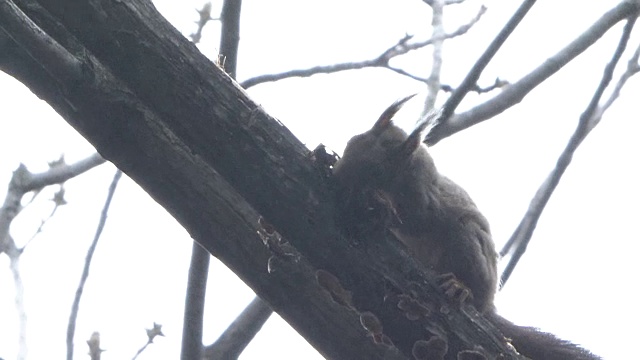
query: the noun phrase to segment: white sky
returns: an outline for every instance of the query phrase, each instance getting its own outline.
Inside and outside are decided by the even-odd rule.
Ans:
[[[539,327],[585,346],[606,359],[625,359],[634,351],[640,314],[634,310],[638,292],[634,284],[639,271],[637,230],[640,175],[637,170],[640,80],[634,79],[579,150],[540,221],[532,243],[505,289],[496,298],[501,313],[515,322]],[[76,336],[76,359],[88,359],[85,342],[94,330],[101,333],[103,360],[131,358],[147,339],[144,329],[161,322],[166,338],[159,338],[139,359],[178,358],[185,287],[191,243],[185,231],[128,178],[118,188],[81,303]],[[490,221],[498,249],[516,227],[536,189],[551,170],[596,86],[622,29],[618,27],[595,46],[524,99],[523,103],[491,120],[440,143],[431,150],[440,170],[466,188]],[[401,1],[328,0],[321,2],[244,0],[237,79],[242,80],[256,75],[374,57],[408,33],[427,39],[430,20],[428,8],[419,0]],[[28,321],[29,359],[64,358],[67,320],[87,248],[92,240],[114,167],[106,164],[66,184],[68,206],[63,206],[21,257]],[[339,152],[351,135],[365,130],[394,99],[425,89],[420,84],[386,70],[370,69],[255,86],[248,93],[311,148],[321,142]],[[42,171],[63,152],[69,162],[88,156],[93,149],[45,104],[9,76],[0,73],[1,118],[0,125],[0,189],[21,161],[32,171]],[[487,85],[497,77],[514,82],[574,38],[617,1],[588,2],[540,0],[480,80]],[[517,2],[486,1],[489,11],[470,33],[445,45],[443,82],[456,86],[482,50],[513,11]],[[252,292],[216,261],[212,264],[207,302],[205,342],[210,344],[254,296]],[[282,321],[274,316],[240,358],[320,359],[319,355]],[[0,358],[15,359],[17,345],[13,285],[6,256],[0,256]],[[15,220],[12,235],[20,244],[28,239],[51,208],[52,188]],[[156,0],[157,6],[182,33],[190,34],[201,2]],[[449,31],[473,17],[481,2],[468,0],[466,5],[447,8],[444,24]],[[429,51],[422,51],[401,62],[409,70],[425,75],[429,68]],[[217,53],[218,25],[212,22],[206,30],[201,48],[207,56]],[[408,125],[418,111],[415,105],[400,114]],[[463,108],[484,99],[471,95]],[[637,35],[629,44],[633,50],[640,40]]]

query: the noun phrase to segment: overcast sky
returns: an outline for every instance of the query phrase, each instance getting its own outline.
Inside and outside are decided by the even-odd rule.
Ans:
[[[637,167],[640,80],[634,79],[579,150],[543,215],[527,253],[496,300],[500,313],[517,323],[539,327],[582,345],[607,359],[626,359],[634,350],[640,314],[634,310],[638,293],[635,283],[640,272],[637,225],[640,177]],[[88,359],[85,342],[94,331],[100,331],[105,360],[131,358],[146,341],[145,330],[155,322],[162,324],[166,337],[157,339],[139,359],[178,359],[187,271],[191,245],[189,235],[160,207],[130,180],[124,178],[116,193],[81,305],[76,333],[75,359]],[[447,139],[431,149],[439,170],[464,187],[489,219],[498,248],[516,227],[532,196],[554,165],[596,87],[621,32],[618,25],[594,46],[511,109],[497,117]],[[430,36],[430,9],[420,0],[390,1],[274,1],[244,0],[237,79],[292,69],[373,58],[408,33],[424,40]],[[67,202],[28,247],[21,260],[28,322],[29,359],[64,358],[67,320],[86,251],[92,239],[115,167],[104,165],[66,183]],[[391,102],[410,93],[426,91],[422,84],[381,68],[262,84],[249,90],[249,95],[294,132],[310,149],[322,142],[340,154],[350,136],[365,130]],[[42,171],[63,153],[69,163],[88,156],[95,150],[46,105],[15,80],[0,72],[1,121],[0,126],[0,188],[4,188],[19,163],[25,163],[31,171]],[[482,77],[481,85],[489,85],[496,77],[515,82],[576,37],[617,1],[613,0],[593,2],[540,0]],[[489,41],[514,10],[517,2],[487,1],[488,13],[467,35],[446,43],[442,82],[456,87]],[[205,343],[211,343],[252,299],[254,294],[217,260],[212,264],[206,310]],[[240,358],[321,359],[320,355],[275,315]],[[15,359],[17,341],[13,283],[6,256],[0,256],[0,358]],[[48,190],[13,223],[12,236],[23,245],[51,210],[53,189]],[[201,1],[155,1],[160,11],[186,36],[193,31]],[[445,28],[452,31],[474,16],[482,2],[471,0],[446,9]],[[429,73],[430,48],[395,63],[421,76]],[[207,27],[200,49],[215,59],[220,26],[214,22]],[[398,115],[408,130],[420,111],[418,100]],[[463,110],[486,99],[473,94],[462,105]],[[640,41],[636,33],[629,44],[632,52]],[[625,67],[629,52],[620,63]]]

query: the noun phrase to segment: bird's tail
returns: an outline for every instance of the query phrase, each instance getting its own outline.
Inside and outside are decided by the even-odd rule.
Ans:
[[[536,328],[520,326],[514,324],[508,320],[493,312],[486,316],[509,340],[519,353],[533,360],[601,360],[601,358],[573,343],[558,338],[552,334],[542,332]]]

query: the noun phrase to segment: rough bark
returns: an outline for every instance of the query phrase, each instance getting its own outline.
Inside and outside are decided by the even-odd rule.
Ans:
[[[193,238],[242,278],[250,287],[328,359],[378,359],[410,356],[414,347],[424,346],[432,335],[445,339],[449,349],[447,358],[455,359],[459,351],[481,346],[491,359],[500,353],[515,358],[502,337],[471,308],[452,306],[437,290],[432,274],[426,274],[393,242],[382,239],[348,240],[342,237],[334,224],[333,199],[324,169],[312,160],[308,150],[281,124],[249,99],[242,89],[166,22],[148,1],[15,0],[0,4],[0,69],[16,77],[47,102],[98,149],[100,153],[130,176],[187,229]],[[257,233],[273,226],[288,243],[272,242],[267,248]],[[394,347],[372,343],[383,335],[390,338],[403,355],[394,354]],[[428,309],[416,315],[415,308],[397,307],[400,300]],[[370,327],[378,318],[384,326],[381,332]],[[370,331],[366,331],[360,323],[363,318]],[[258,225],[259,213],[267,220]],[[341,282],[333,283],[331,273]]]

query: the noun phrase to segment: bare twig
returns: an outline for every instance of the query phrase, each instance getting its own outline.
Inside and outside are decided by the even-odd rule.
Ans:
[[[640,9],[640,1],[623,1],[614,8],[601,16],[596,22],[573,41],[557,53],[549,58],[542,64],[520,80],[504,88],[501,93],[489,100],[463,113],[454,115],[429,133],[425,142],[432,145],[451,135],[495,116],[521,101],[529,92],[556,72],[593,44],[611,28],[619,22],[637,13]]]
[[[447,5],[458,4],[462,3],[467,0],[445,0],[441,2],[443,2],[443,5]],[[423,0],[423,2],[431,6],[434,4],[434,0]]]
[[[101,360],[101,355],[105,350],[101,349],[100,344],[100,333],[98,332],[93,332],[89,340],[87,340],[87,344],[89,348],[89,355],[91,360]]]
[[[146,329],[147,334],[148,338],[147,342],[138,350],[132,359],[132,360],[136,360],[141,353],[151,344],[152,344],[155,337],[160,336],[164,336],[161,329],[162,325],[159,324],[154,322],[153,328],[151,329]],[[195,359],[201,359],[199,358],[192,358]]]
[[[18,360],[26,358],[27,349],[26,340],[27,317],[24,305],[24,287],[19,268],[19,258],[30,241],[21,247],[17,245],[10,233],[11,224],[24,208],[21,202],[24,195],[30,192],[39,193],[45,186],[59,184],[105,162],[99,155],[95,154],[72,165],[60,164],[42,173],[32,174],[22,163],[14,172],[9,184],[5,200],[0,211],[0,254],[4,253],[10,258],[10,268],[13,277],[15,290],[15,304],[19,322]],[[59,204],[57,202],[53,212]]]
[[[576,150],[592,129],[592,118],[598,114],[598,104],[604,92],[611,80],[616,66],[625,49],[637,17],[633,16],[628,19],[617,47],[610,61],[606,67],[600,83],[586,109],[581,115],[576,129],[558,160],[555,168],[541,186],[532,200],[526,214],[510,239],[501,251],[501,256],[508,256],[509,260],[501,277],[501,286],[504,286],[527,247],[542,212],[565,171],[569,165]]]
[[[14,218],[18,215],[23,208],[21,204],[22,197],[26,194],[33,191],[38,192],[44,187],[55,184],[60,184],[93,168],[105,162],[105,161],[99,154],[95,153],[87,158],[79,161],[73,164],[64,164],[53,167],[44,172],[35,174],[29,172],[25,166],[21,165],[14,173],[9,185],[9,189],[3,205],[0,211],[0,253],[7,250],[10,246],[8,241],[9,227]]]
[[[205,348],[203,359],[207,360],[224,359],[237,359],[241,353],[256,335],[274,311],[260,298],[256,297],[214,343]]]
[[[640,72],[640,65],[639,61],[640,55],[640,45],[639,45],[630,59],[627,64],[627,69],[621,76],[613,90],[608,100],[601,106],[597,110],[591,120],[589,126],[590,130],[598,124],[602,118],[604,113],[615,101],[619,96],[623,87],[630,78],[634,75]]]
[[[24,284],[22,280],[20,269],[20,256],[10,256],[10,270],[13,276],[15,292],[15,306],[19,321],[18,344],[18,352],[17,359],[22,360],[26,359],[28,350],[27,345],[27,316],[24,304]]]
[[[394,58],[408,53],[414,50],[420,49],[432,44],[437,41],[454,38],[464,34],[480,19],[486,9],[482,8],[478,14],[468,23],[459,27],[458,29],[450,33],[443,34],[441,38],[431,38],[427,40],[413,43],[409,43],[413,36],[406,35],[395,44],[387,49],[380,55],[375,58],[367,60],[314,67],[306,69],[291,70],[282,73],[262,75],[248,79],[239,84],[246,89],[256,85],[268,82],[272,82],[293,77],[308,77],[316,74],[325,73],[333,73],[350,70],[354,70],[372,67],[380,67],[388,69],[416,80],[425,82],[426,80],[409,74],[408,72],[390,66],[390,60]]]
[[[442,66],[442,50],[444,41],[442,38],[445,33],[443,22],[443,9],[444,7],[443,0],[433,0],[431,5],[432,11],[432,38],[439,39],[433,42],[432,63],[431,71],[426,83],[428,90],[421,118],[434,109],[437,96],[440,90],[440,77]]]
[[[196,22],[197,28],[196,32],[191,34],[190,36],[192,39],[193,43],[198,44],[202,37],[202,31],[208,22],[212,20],[220,20],[217,18],[212,18],[211,16],[212,6],[211,2],[206,2],[200,10],[195,10],[199,13],[199,18]]]
[[[64,194],[65,192],[63,184],[61,182],[60,188],[52,200],[54,203],[54,207],[49,215],[41,221],[41,223],[32,236],[25,244],[22,248],[26,248],[42,231],[47,222],[52,219],[56,212],[59,207],[66,204],[66,200],[64,198]]]
[[[535,0],[525,0],[521,5],[485,51],[476,62],[459,87],[455,89],[451,96],[444,105],[438,121],[438,125],[432,130],[436,131],[439,126],[447,123],[457,107],[465,96],[477,82],[483,70],[521,21],[535,3]]]
[[[81,299],[85,284],[88,278],[91,261],[102,232],[106,223],[108,211],[110,207],[111,202],[119,181],[122,175],[121,171],[117,170],[114,176],[111,184],[109,188],[106,201],[102,210],[99,222],[93,241],[88,250],[81,278],[73,302],[68,325],[66,342],[67,344],[67,360],[73,360],[73,342],[77,317],[79,308],[80,299]]]
[[[476,92],[477,94],[487,93],[499,88],[502,88],[509,85],[508,81],[502,80],[500,78],[496,78],[493,84],[482,88],[479,84],[474,85],[470,91]],[[455,90],[449,85],[441,84],[441,90],[447,92],[452,92]]]

